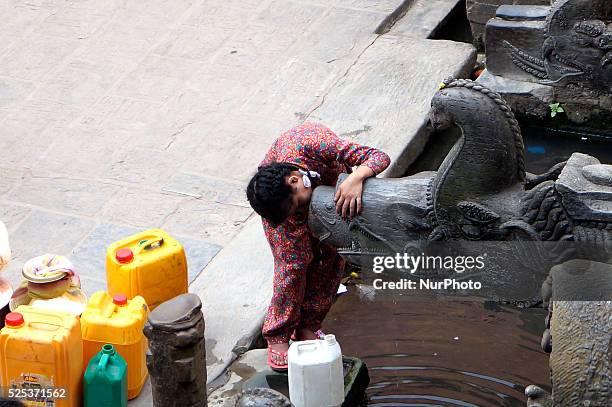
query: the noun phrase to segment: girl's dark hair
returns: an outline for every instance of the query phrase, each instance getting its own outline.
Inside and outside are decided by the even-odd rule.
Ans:
[[[253,209],[262,217],[271,222],[273,226],[277,226],[287,218],[292,194],[292,189],[287,183],[285,178],[290,175],[292,171],[297,171],[299,167],[285,163],[273,163],[258,168],[258,172],[253,177],[249,183],[246,191],[248,199]]]

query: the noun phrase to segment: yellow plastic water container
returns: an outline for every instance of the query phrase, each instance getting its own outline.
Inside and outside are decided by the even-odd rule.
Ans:
[[[83,361],[81,331],[78,317],[66,312],[40,310],[23,305],[5,316],[5,327],[0,330],[0,384],[10,395],[21,399],[28,406],[76,407],[82,405],[82,385]]]
[[[111,295],[124,294],[129,298],[139,295],[143,297],[151,310],[163,302],[188,291],[187,263],[184,249],[179,242],[160,229],[151,229],[116,242],[110,245],[107,250],[106,264],[108,291]]]
[[[127,374],[128,400],[138,396],[148,376],[145,353],[147,346],[147,340],[143,333],[143,328],[147,319],[148,309],[145,301],[141,296],[137,296],[130,300],[123,294],[117,294],[112,297],[104,291],[98,291],[91,296],[81,317],[81,326],[83,342],[83,353],[84,367],[86,368],[92,357],[99,353],[105,344],[111,344],[127,363]]]

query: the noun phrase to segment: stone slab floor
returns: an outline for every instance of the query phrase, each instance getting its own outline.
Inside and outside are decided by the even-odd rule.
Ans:
[[[475,50],[467,44],[428,40],[427,36],[459,0],[147,0],[0,0],[0,185],[0,219],[8,226],[14,258],[3,274],[16,286],[24,260],[49,252],[68,255],[76,265],[87,295],[105,288],[104,249],[111,242],[147,228],[162,227],[186,246],[191,281],[227,245],[191,287],[202,297],[207,315],[207,341],[209,380],[219,376],[235,356],[237,343],[249,343],[258,330],[271,287],[271,260],[264,237],[244,195],[246,184],[272,141],[282,131],[305,120],[318,120],[330,126],[341,136],[384,149],[396,162],[387,175],[401,174],[405,158],[414,158],[428,139],[421,137],[431,98],[441,79],[451,75],[464,75],[473,64]],[[398,25],[383,35],[373,33],[396,9],[413,5]],[[151,405],[149,385],[133,405]],[[228,281],[244,282],[243,286],[228,286]]]
[[[422,124],[423,117],[414,118],[401,112],[425,111],[438,78],[424,82],[413,74],[401,76],[405,63],[398,65],[398,79],[413,81],[418,90],[405,97],[390,79],[370,71],[376,63],[357,73],[352,112],[342,111],[346,98],[347,74],[379,36],[373,32],[392,12],[405,3],[401,0],[103,0],[0,0],[0,139],[0,219],[7,224],[14,256],[4,276],[17,285],[24,260],[48,252],[68,255],[74,261],[87,294],[105,288],[104,249],[112,241],[147,228],[160,227],[181,240],[186,246],[192,280],[253,214],[244,195],[245,186],[272,140],[283,130],[306,119],[319,120],[333,127],[340,135],[383,147],[387,139],[394,157],[404,146],[404,138]],[[403,30],[401,37],[386,39],[390,46],[386,56],[384,46],[371,54],[372,62],[393,63],[393,56],[414,42]],[[414,53],[426,58],[429,51],[451,60],[460,59],[471,52],[447,44],[436,47],[421,42]],[[372,89],[382,88],[371,98],[363,93],[372,77]],[[453,6],[457,0],[437,0]],[[363,122],[370,114],[374,123]],[[333,103],[324,104],[327,95]]]
[[[0,27],[0,219],[8,225],[14,257],[4,276],[17,285],[22,263],[33,256],[50,252],[69,255],[76,264],[87,294],[104,288],[104,257],[106,244],[140,230],[158,226],[178,237],[186,245],[192,279],[235,234],[252,214],[242,190],[271,141],[284,129],[299,122],[306,111],[319,104],[326,91],[374,38],[373,29],[402,2],[398,0],[362,1],[358,0],[308,1],[260,0],[154,0],[148,1],[112,0],[1,0],[0,7],[3,23]]]

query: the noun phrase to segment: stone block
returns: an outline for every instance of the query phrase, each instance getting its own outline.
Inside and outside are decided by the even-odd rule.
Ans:
[[[542,20],[528,21],[512,21],[497,18],[489,20],[486,27],[487,70],[492,74],[497,75],[502,75],[506,78],[528,82],[539,82],[538,78],[529,74],[514,64],[511,52],[505,44],[505,41],[511,40],[512,45],[528,53],[539,55],[545,38],[546,21]]]
[[[181,18],[188,17],[190,9],[197,3],[197,0],[159,0],[153,4],[146,2],[130,2],[122,7],[131,15],[140,18],[140,16],[154,16],[161,19],[162,22],[171,23]]]
[[[124,78],[117,86],[115,94],[121,96],[160,102],[164,102],[183,88],[191,75],[202,67],[202,63],[185,59],[169,58],[151,55],[146,58],[138,67]]]
[[[211,115],[207,112],[203,112],[194,110],[192,105],[191,109],[187,109],[183,110],[179,109],[164,107],[154,110],[156,119],[146,121],[144,125],[144,131],[140,133],[134,138],[134,142],[137,146],[172,153],[177,156],[182,156],[178,153],[187,153],[188,158],[192,157],[195,150],[200,144],[205,144],[210,142],[215,126],[215,120],[220,117],[216,115]]]
[[[379,148],[388,153],[392,160],[392,166],[384,173],[389,176],[402,174],[405,169],[420,153],[424,145],[422,129],[427,122],[431,99],[437,90],[440,82],[449,76],[466,77],[474,65],[476,56],[474,48],[468,44],[434,40],[423,40],[387,34],[381,37],[363,53],[347,75],[343,77],[325,97],[325,102],[309,116],[308,120],[325,123],[338,133],[357,142]]]
[[[381,13],[367,11],[336,8],[331,8],[329,12],[318,19],[300,35],[296,43],[289,51],[290,55],[306,61],[311,61],[333,65],[344,72],[354,60],[375,38],[374,29],[382,21]]]
[[[123,224],[143,229],[156,228],[160,226],[168,215],[176,210],[184,198],[173,194],[163,193],[155,191],[145,190],[135,187],[125,187],[116,194],[106,205],[101,215],[104,219],[114,223]]]
[[[43,100],[31,97],[20,104],[19,108],[9,116],[7,117],[6,121],[10,127],[16,128],[20,127],[25,129],[34,134],[40,133],[53,126],[66,126],[76,119],[82,111],[82,107],[69,105],[62,101]]]
[[[308,5],[282,0],[273,0],[263,7],[253,19],[233,36],[222,46],[213,62],[222,66],[235,67],[246,67],[248,72],[252,71],[261,74],[265,74],[279,68],[286,62],[286,53],[290,47],[294,45],[298,37],[296,33],[304,32],[327,12],[325,7],[310,4]]]
[[[262,81],[259,90],[249,97],[241,109],[251,114],[258,113],[264,117],[281,116],[288,119],[312,110],[321,103],[327,90],[341,74],[341,70],[331,64],[308,62],[291,58],[272,75]]]
[[[197,239],[181,237],[177,237],[180,243],[184,246],[186,254],[188,266],[188,280],[190,284],[193,282],[215,256],[219,253],[222,248],[222,246],[203,241]]]
[[[3,18],[3,23],[0,27],[0,56],[13,48],[16,43],[23,39],[33,31],[38,24],[52,13],[57,11],[59,7],[47,8],[40,7],[32,2],[25,3],[19,2],[3,2],[0,5],[0,14]]]
[[[387,14],[393,12],[403,4],[405,0],[332,0],[326,4],[331,4],[336,6],[352,8],[363,10],[374,11]]]
[[[212,29],[218,29],[230,31],[239,30],[263,8],[267,7],[270,0],[226,0],[222,2],[201,2],[192,7],[191,12],[188,18],[184,20],[184,24],[196,27],[208,27]]]
[[[61,254],[70,257],[72,250],[93,228],[95,224],[93,220],[36,210],[32,210],[31,214],[11,233],[10,238],[11,248],[13,252],[13,260],[10,266],[20,270],[23,263],[33,257],[47,253]]]
[[[19,40],[11,50],[0,59],[0,75],[15,78],[34,81],[40,81],[65,58],[76,49],[78,45],[77,41],[56,37],[37,34],[32,34],[26,38]]]
[[[202,145],[196,152],[194,159],[187,162],[181,169],[188,172],[192,172],[202,174],[208,174],[220,178],[225,178],[247,183],[256,171],[259,164],[263,159],[266,153],[270,147],[270,143],[240,138],[234,141],[232,145]]]
[[[87,279],[87,288],[96,289],[102,286],[101,282],[106,282],[106,273],[105,269],[106,253],[107,247],[112,243],[134,234],[141,232],[142,230],[138,228],[127,227],[108,223],[102,223],[95,226],[82,240],[73,250],[70,258],[83,280]],[[86,293],[90,295],[91,291]]]
[[[111,0],[103,2],[84,2],[70,3],[50,15],[43,21],[39,24],[39,30],[48,35],[72,39],[81,39],[86,38],[91,35],[100,27],[110,19],[114,11],[118,6],[118,1]]]
[[[403,35],[420,38],[429,38],[438,28],[460,1],[461,0],[415,0],[401,19],[394,24],[389,33],[396,35]]]
[[[26,2],[3,2],[0,5],[0,14],[4,17],[5,21],[0,28],[0,33],[11,32],[16,36],[21,38],[29,33],[33,30],[33,26],[43,20],[51,14],[58,11],[61,5],[50,2],[44,5],[40,4],[35,4],[36,1]]]
[[[72,177],[76,176],[81,179],[96,179],[101,177],[105,170],[113,162],[113,158],[122,152],[130,134],[106,131],[99,129],[76,126],[74,127],[57,127],[47,130],[46,135],[51,144],[48,149],[43,150],[32,171],[33,175],[53,177],[60,176]]]
[[[168,216],[162,227],[170,233],[195,238],[220,245],[226,245],[244,225],[244,223],[253,212],[250,208],[222,204],[195,199],[186,199],[179,207],[176,211]]]
[[[12,231],[16,229],[28,216],[31,212],[31,208],[28,207],[0,201],[0,219],[5,225],[9,233],[9,239]]]
[[[212,30],[210,26],[200,25],[202,26],[182,25],[170,33],[163,42],[156,47],[154,51],[156,54],[169,57],[187,58],[199,60],[208,60],[233,33],[230,29],[222,29],[218,27]]]
[[[34,89],[34,84],[30,82],[22,81],[6,78],[0,78],[0,109],[15,109],[21,104]]]
[[[472,22],[481,25],[485,25],[488,20],[495,17],[495,13],[497,9],[504,2],[496,2],[495,4],[491,4],[493,0],[489,0],[485,3],[477,2],[469,2],[468,0],[467,9],[468,19]],[[507,0],[507,4],[511,4],[513,0]]]
[[[0,167],[0,196],[3,196],[7,193],[19,183],[25,176],[25,172],[19,169],[11,168]]]
[[[37,138],[33,135],[31,130],[23,126],[23,124],[16,124],[6,119],[2,125],[2,137],[0,137],[0,161],[4,167],[9,167],[20,170],[32,168],[33,164],[48,147],[50,143],[43,135]]]
[[[13,112],[12,110],[2,109],[0,109],[0,121],[4,120],[5,116],[6,117]]]
[[[219,54],[214,63],[207,64],[193,74],[184,89],[179,90],[169,103],[178,108],[186,110],[196,108],[203,111],[225,111],[235,115],[237,110],[244,104],[247,98],[261,87],[260,80],[260,73],[266,71],[264,77],[270,76],[278,71],[280,64],[276,61],[267,65],[263,63],[259,57],[253,56],[258,62],[249,64],[248,59],[243,59],[242,50],[228,49],[225,45],[222,51],[223,55]]]
[[[173,193],[193,197],[199,199],[225,204],[245,207],[250,208],[245,192],[246,188],[246,184],[222,179],[181,172],[172,178],[172,180],[163,187],[163,190]]]
[[[123,8],[116,11],[110,19],[92,35],[79,41],[79,47],[71,57],[95,63],[106,64],[110,61],[125,66],[137,64],[162,37],[171,31],[171,26],[166,20],[166,16],[154,15],[132,11]]]
[[[9,199],[49,209],[87,216],[95,216],[104,206],[119,190],[118,186],[105,183],[79,179],[54,177],[33,177],[23,181],[20,185],[9,194]]]
[[[79,123],[89,127],[100,128],[104,127],[117,128],[123,126],[130,129],[134,129],[136,123],[140,124],[149,122],[154,119],[161,106],[159,103],[132,99],[116,96],[109,95],[102,98],[95,104],[95,109],[91,109],[80,119]]]
[[[150,186],[155,186],[162,185],[169,180],[182,164],[167,154],[161,151],[136,148],[138,149],[128,149],[113,156],[112,161],[109,166],[105,170],[101,172],[100,177],[112,180],[129,183],[133,183]]]
[[[323,16],[326,11],[326,7],[319,6],[312,3],[302,2],[296,2],[284,0],[272,0],[259,11],[251,22],[254,26],[258,26],[262,30],[267,33],[277,35],[277,40],[282,36],[291,37],[296,38],[295,32],[303,32]]]
[[[100,62],[88,61],[70,58],[61,67],[51,73],[47,80],[43,82],[34,94],[35,98],[45,100],[56,101],[60,103],[77,106],[82,109],[90,107],[103,96],[112,86],[118,80],[127,72],[129,65],[109,62],[104,63]]]
[[[24,261],[19,259],[16,259],[13,255],[13,257],[9,263],[2,271],[0,274],[0,279],[4,280],[4,281],[9,283],[13,290],[20,285],[23,280],[22,269]]]
[[[495,14],[498,7],[502,5],[536,5],[549,6],[552,2],[549,0],[467,0],[466,3],[467,15],[470,22],[475,43],[480,47],[484,46],[485,26],[490,19],[495,17]]]
[[[99,291],[107,291],[108,289],[107,283],[105,277],[104,279],[96,278],[92,278],[83,275],[81,269],[75,265],[76,269],[79,274],[81,284],[81,288],[87,297],[91,297],[95,293]],[[104,270],[101,271],[104,272]]]
[[[185,163],[198,157],[193,154],[205,146],[214,145],[228,145],[228,137],[219,131],[219,123],[227,119],[225,112],[205,112],[192,109],[183,111],[173,109],[171,110],[164,109],[158,120],[147,123],[145,127],[144,137],[138,137],[135,141],[137,145],[156,149],[162,151],[177,162]]]

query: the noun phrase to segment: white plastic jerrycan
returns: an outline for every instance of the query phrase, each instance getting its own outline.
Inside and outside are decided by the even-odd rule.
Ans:
[[[289,392],[291,401],[295,407],[334,407],[341,406],[344,400],[344,381],[341,349],[334,335],[325,335],[324,340],[313,340],[293,342],[288,351],[288,370]]]

